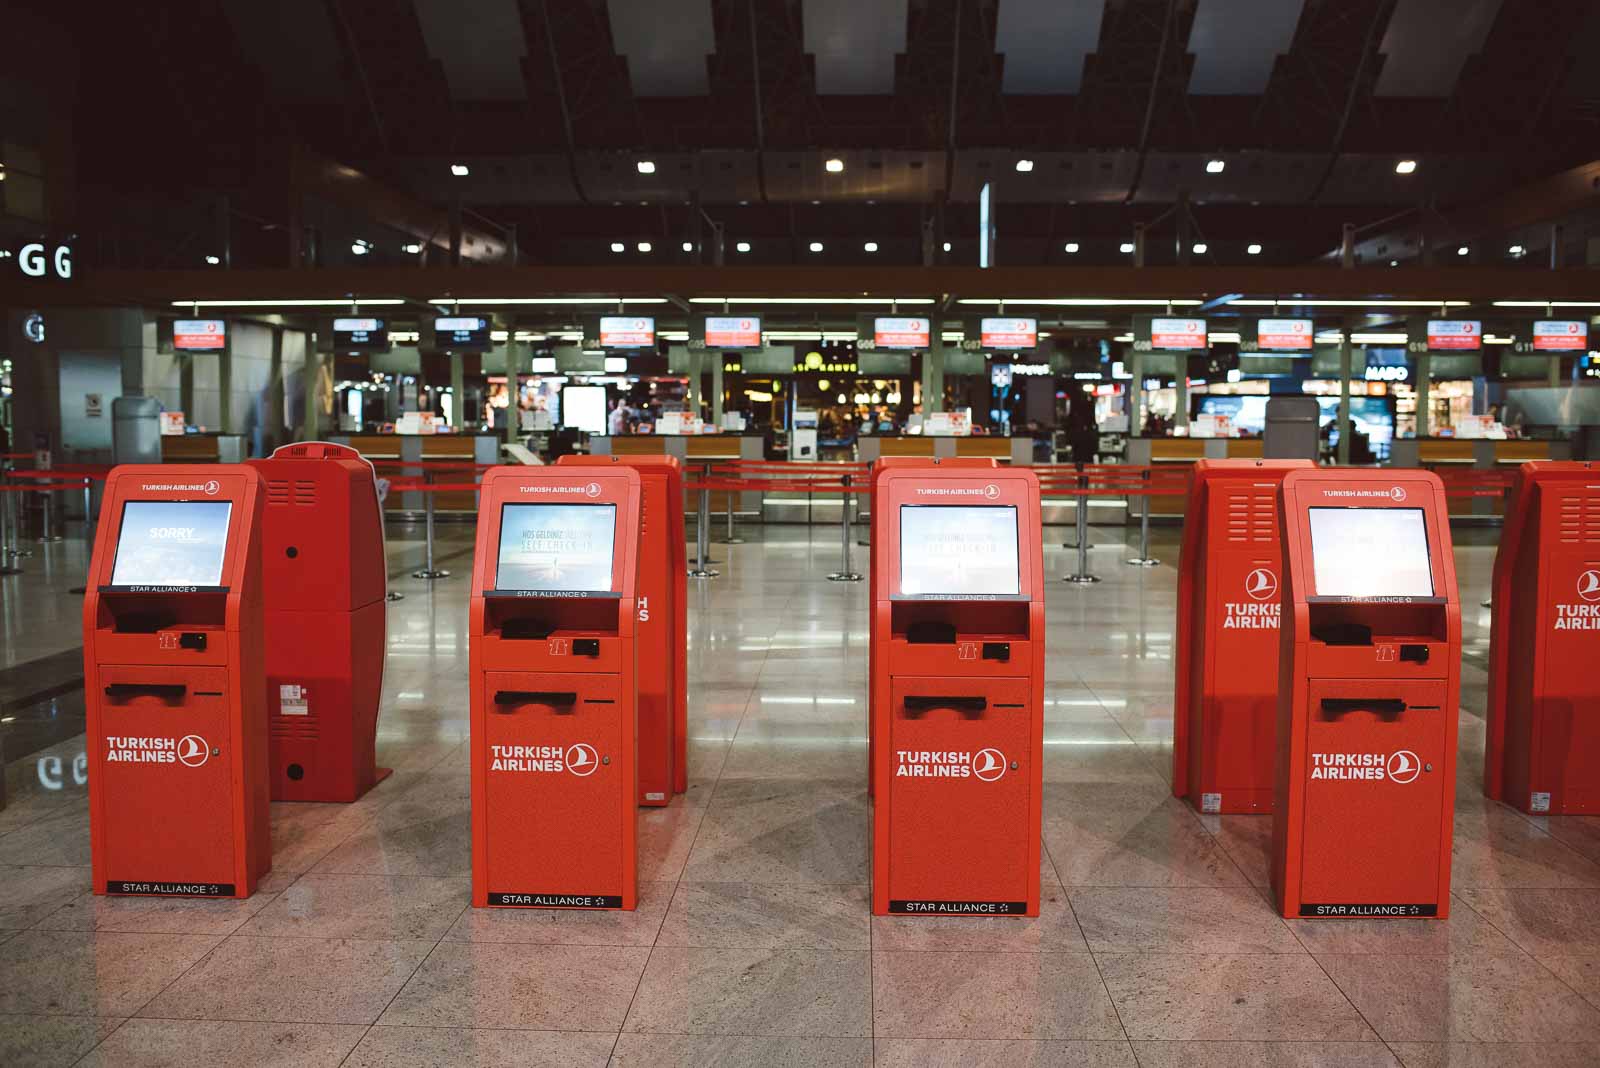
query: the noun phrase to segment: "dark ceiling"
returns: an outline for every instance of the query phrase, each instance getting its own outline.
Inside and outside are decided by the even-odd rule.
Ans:
[[[1136,223],[1150,223],[1150,261],[1308,263],[1337,246],[1344,222],[1380,236],[1386,227],[1431,226],[1433,248],[1471,241],[1473,261],[1504,260],[1507,234],[1466,234],[1461,211],[1593,158],[1600,117],[1600,5],[1590,0],[263,0],[169,0],[151,5],[86,5],[65,15],[80,53],[76,122],[79,218],[116,237],[102,253],[128,265],[193,266],[226,231],[236,265],[287,266],[281,234],[295,221],[318,228],[317,262],[348,262],[353,240],[373,245],[361,262],[405,263],[408,234],[388,209],[304,204],[282,160],[299,144],[439,213],[459,202],[469,226],[517,246],[521,260],[542,263],[705,261],[714,224],[723,228],[729,264],[975,262],[978,190],[991,182],[1003,264],[1122,263]],[[1568,228],[1580,263],[1588,222]],[[1419,247],[1399,244],[1396,258],[1423,258]],[[1395,173],[1400,159],[1417,160],[1415,174]]]

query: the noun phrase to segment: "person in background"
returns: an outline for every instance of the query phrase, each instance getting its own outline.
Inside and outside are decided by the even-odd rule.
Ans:
[[[628,413],[623,399],[619,398],[614,402],[608,417],[608,436],[619,436],[626,433],[628,428]]]

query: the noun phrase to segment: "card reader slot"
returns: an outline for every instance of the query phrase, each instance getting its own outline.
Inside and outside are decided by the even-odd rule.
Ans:
[[[114,699],[121,699],[142,696],[150,696],[170,700],[181,698],[188,692],[185,684],[150,683],[113,683],[105,686],[105,696]]]
[[[1394,698],[1337,698],[1325,697],[1320,701],[1322,719],[1338,719],[1351,712],[1360,711],[1368,711],[1387,721],[1397,719],[1408,707],[1404,699]]]
[[[577,701],[577,692],[568,691],[500,690],[494,693],[494,704],[502,706],[511,706],[529,704],[541,704],[557,707],[573,706]]]
[[[909,713],[919,713],[938,708],[946,708],[963,712],[981,712],[987,709],[987,700],[984,696],[965,695],[959,696],[909,695],[904,698],[904,710]]]

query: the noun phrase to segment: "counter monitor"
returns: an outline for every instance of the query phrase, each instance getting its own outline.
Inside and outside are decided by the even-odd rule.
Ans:
[[[656,324],[653,316],[604,316],[599,319],[599,344],[602,349],[621,349],[654,348],[656,343]]]
[[[612,591],[616,517],[616,504],[506,504],[502,506],[495,584],[499,591],[538,591],[574,594],[604,594]]]
[[[218,587],[221,582],[232,504],[225,501],[129,501],[125,503],[110,584],[115,587],[155,586],[168,587]]]
[[[1017,508],[1013,505],[979,506],[953,505],[903,505],[900,510],[899,593],[908,597],[1017,596],[1020,592]]]
[[[226,321],[219,319],[202,319],[184,320],[180,319],[173,322],[173,346],[176,351],[184,352],[193,351],[220,351],[226,347]]]
[[[1309,522],[1312,543],[1314,595],[1318,597],[1350,598],[1431,597],[1435,594],[1424,513],[1418,508],[1310,507]]]

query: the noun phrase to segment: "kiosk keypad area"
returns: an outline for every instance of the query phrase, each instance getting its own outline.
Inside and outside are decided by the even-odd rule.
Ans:
[[[1332,468],[1289,472],[1283,483],[1282,529],[1288,587],[1284,603],[1272,879],[1278,905],[1286,917],[1444,917],[1448,916],[1461,640],[1461,622],[1444,491],[1436,476],[1420,471]]]

